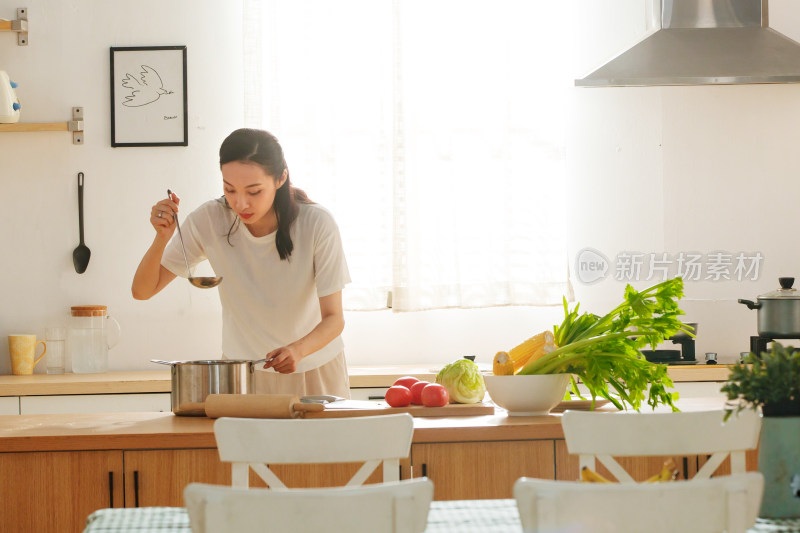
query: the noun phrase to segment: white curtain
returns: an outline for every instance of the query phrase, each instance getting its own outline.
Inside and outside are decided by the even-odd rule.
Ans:
[[[272,131],[283,144],[293,183],[332,212],[340,226],[353,282],[344,292],[346,309],[385,309],[389,292],[393,310],[408,311],[439,308],[558,304],[570,292],[565,240],[564,145],[567,100],[570,87],[567,24],[563,2],[436,0],[244,0],[245,124]]]

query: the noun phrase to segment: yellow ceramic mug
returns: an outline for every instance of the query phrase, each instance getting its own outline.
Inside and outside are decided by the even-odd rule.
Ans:
[[[37,341],[35,335],[21,334],[8,335],[10,357],[11,359],[12,374],[17,375],[31,375],[35,366],[44,356],[46,352],[46,345],[45,341]],[[43,344],[43,353],[37,358],[35,358],[36,348],[38,344]]]

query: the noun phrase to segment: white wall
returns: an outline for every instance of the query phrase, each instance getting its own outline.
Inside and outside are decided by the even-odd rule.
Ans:
[[[0,133],[0,186],[5,207],[0,214],[5,253],[0,254],[3,275],[0,279],[0,334],[31,333],[43,336],[46,325],[65,319],[71,305],[105,304],[122,325],[123,339],[111,352],[111,369],[160,368],[148,362],[151,357],[168,358],[191,354],[208,358],[219,353],[219,317],[216,293],[191,290],[187,283],[174,283],[159,297],[147,302],[134,301],[129,293],[132,275],[153,234],[148,222],[150,206],[171,187],[191,206],[220,193],[217,150],[224,136],[242,123],[241,8],[238,2],[175,0],[142,0],[130,3],[95,0],[32,0],[26,3],[0,0],[0,18],[15,18],[17,6],[28,7],[29,46],[17,46],[15,34],[0,33],[0,65],[17,83],[23,122],[67,121],[73,105],[85,107],[85,145],[74,146],[68,133]],[[110,148],[109,50],[110,46],[147,46],[152,45],[188,45],[189,147]],[[72,251],[78,243],[77,172],[85,172],[85,240],[92,253],[87,272],[77,275],[72,264]],[[11,372],[6,341],[0,349],[0,373]]]
[[[172,187],[189,207],[221,193],[217,156],[218,145],[230,131],[242,125],[241,3],[221,0],[144,0],[133,3],[99,0],[32,0],[26,4],[0,0],[0,18],[14,19],[17,7],[29,7],[30,45],[18,47],[15,34],[0,34],[0,65],[18,84],[24,122],[68,121],[72,105],[86,108],[85,146],[74,146],[68,133],[0,133],[0,180],[5,208],[0,214],[4,248],[0,286],[0,335],[26,332],[43,336],[46,325],[66,319],[70,305],[105,304],[123,327],[122,341],[110,351],[110,369],[156,369],[150,358],[181,359],[217,358],[220,354],[220,314],[216,291],[200,291],[178,280],[148,302],[133,301],[129,287],[135,268],[153,236],[148,221],[150,206]],[[526,338],[532,330],[548,328],[558,319],[557,309],[505,308],[396,314],[390,312],[348,313],[345,337],[350,364],[444,362],[470,353],[487,360],[496,352]],[[109,55],[110,46],[176,45],[188,46],[189,147],[110,148]],[[93,253],[86,273],[78,275],[72,267],[72,251],[78,243],[76,173],[85,172],[86,242]],[[0,343],[0,373],[10,373],[7,342]]]
[[[42,336],[47,325],[65,318],[71,305],[104,303],[123,326],[123,338],[110,355],[110,369],[154,369],[149,358],[215,358],[219,356],[219,305],[215,291],[199,291],[178,280],[149,302],[133,301],[129,288],[135,267],[153,235],[147,219],[150,206],[171,187],[191,206],[220,193],[216,154],[221,139],[242,123],[241,3],[218,0],[142,0],[133,4],[100,0],[30,0],[30,45],[18,48],[13,34],[0,34],[0,68],[21,84],[18,90],[26,122],[68,120],[72,105],[86,108],[85,146],[73,146],[67,133],[0,133],[0,185],[5,208],[0,214],[2,228],[0,335],[27,332]],[[576,89],[568,150],[570,183],[570,253],[589,245],[612,257],[621,251],[761,251],[766,259],[758,282],[687,283],[686,318],[699,322],[698,352],[715,351],[730,357],[747,348],[748,336],[755,333],[756,314],[735,302],[774,289],[776,276],[796,273],[800,251],[794,246],[793,187],[798,155],[796,125],[800,120],[800,85],[621,89]],[[350,364],[417,363],[436,365],[470,353],[487,364],[494,354],[561,320],[560,308],[511,307],[475,310],[447,310],[416,313],[348,312],[345,339]],[[188,48],[189,147],[111,148],[109,130],[109,46],[186,44]],[[641,0],[576,0],[575,77],[579,77],[644,34],[644,8]],[[77,244],[76,173],[86,173],[86,241],[93,254],[87,272],[79,276],[72,267],[71,252]],[[585,310],[603,312],[620,299],[623,284],[609,279],[593,285],[575,284],[576,295]],[[800,9],[789,0],[771,1],[772,25],[796,39],[800,38]],[[13,18],[20,3],[0,0],[0,17]],[[0,343],[0,373],[10,373],[6,342]]]

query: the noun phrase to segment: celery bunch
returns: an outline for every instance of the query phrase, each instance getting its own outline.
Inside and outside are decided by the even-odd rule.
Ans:
[[[660,404],[669,405],[673,411],[678,411],[673,402],[678,395],[665,390],[673,384],[667,373],[667,366],[646,361],[640,350],[648,345],[653,347],[681,331],[693,335],[693,330],[677,318],[684,313],[678,306],[678,301],[683,295],[683,278],[677,277],[637,292],[630,284],[626,286],[623,302],[602,317],[589,313],[578,314],[579,303],[571,312],[564,298],[565,319],[560,326],[554,326],[555,343],[558,348],[542,357],[530,362],[521,369],[519,374],[539,374],[568,373],[573,374],[571,390],[579,396],[575,376],[589,389],[593,401],[598,397],[606,398],[621,410],[627,405],[638,411],[644,399],[653,408]]]

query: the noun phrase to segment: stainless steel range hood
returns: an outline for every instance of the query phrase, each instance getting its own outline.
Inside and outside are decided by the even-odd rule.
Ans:
[[[575,80],[575,85],[581,87],[749,84],[758,83],[800,83],[800,44],[768,27],[768,0],[650,0],[649,25],[655,30],[641,41],[582,79]]]

